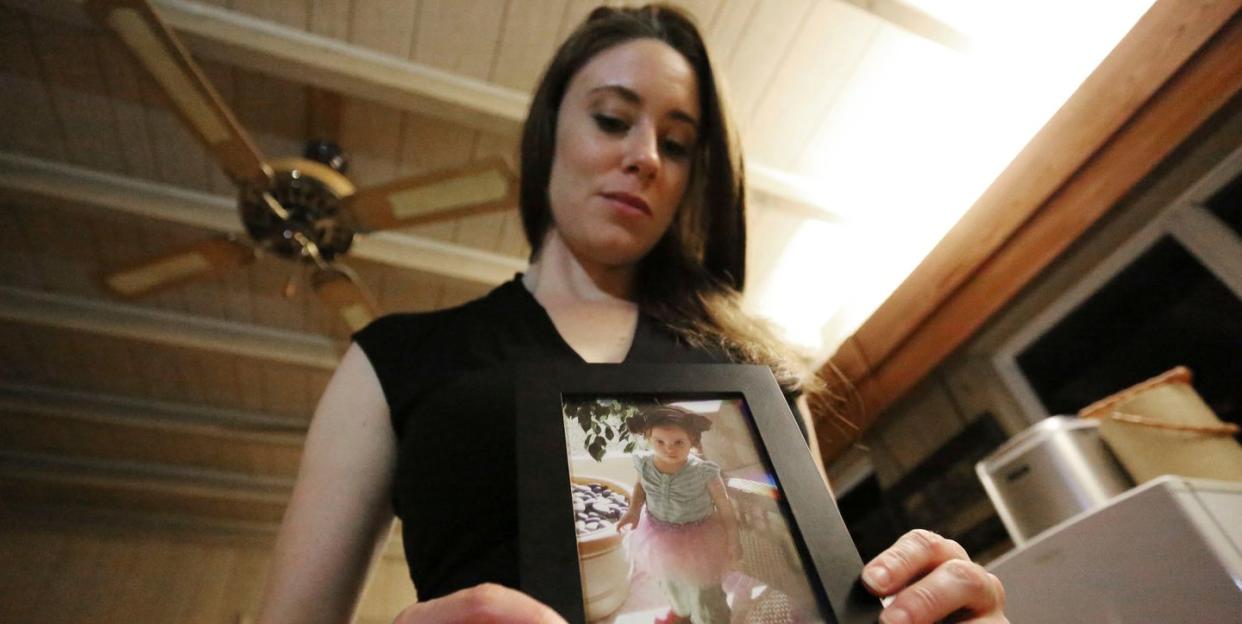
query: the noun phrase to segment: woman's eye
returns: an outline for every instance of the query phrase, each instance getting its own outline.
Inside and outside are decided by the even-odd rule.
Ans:
[[[612,134],[617,134],[626,132],[629,128],[629,124],[622,119],[602,114],[594,114],[594,118],[598,127],[604,132]]]
[[[668,140],[664,140],[662,143],[662,148],[665,154],[672,158],[676,158],[679,159],[688,157],[690,153],[690,148],[686,145],[676,141]]]

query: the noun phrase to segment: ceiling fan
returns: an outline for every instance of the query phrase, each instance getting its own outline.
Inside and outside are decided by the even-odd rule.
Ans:
[[[516,201],[516,178],[503,158],[484,159],[461,168],[401,179],[380,186],[358,190],[345,176],[345,162],[338,147],[328,142],[311,142],[304,158],[265,159],[169,27],[145,0],[86,0],[85,10],[97,23],[114,33],[159,85],[182,120],[239,189],[238,209],[248,237],[216,237],[104,276],[105,288],[118,296],[133,298],[221,274],[252,262],[262,250],[312,267],[309,282],[316,295],[353,331],[363,327],[378,314],[376,303],[352,271],[336,260],[348,251],[355,234],[443,220],[511,207]]]

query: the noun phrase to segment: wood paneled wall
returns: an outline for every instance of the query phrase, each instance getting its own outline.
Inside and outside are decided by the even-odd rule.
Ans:
[[[0,515],[0,621],[9,624],[40,624],[50,622],[90,622],[94,624],[237,624],[254,622],[269,566],[273,536],[200,527],[159,527],[147,522],[120,525],[116,518],[87,513],[71,522],[67,513],[49,521],[44,510]],[[400,610],[416,599],[399,545],[391,542],[370,576],[355,622],[362,624],[389,624]]]

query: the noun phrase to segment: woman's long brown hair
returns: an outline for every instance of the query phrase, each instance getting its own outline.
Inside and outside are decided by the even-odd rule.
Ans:
[[[686,194],[668,231],[641,262],[636,276],[634,298],[639,307],[693,347],[717,351],[732,361],[769,365],[785,392],[820,391],[825,387],[812,375],[803,375],[803,363],[777,336],[769,324],[742,312],[740,293],[745,283],[745,219],[744,166],[705,44],[692,18],[673,6],[649,5],[638,8],[597,7],[558,49],[536,89],[522,135],[520,201],[524,229],[534,257],[538,254],[552,220],[547,191],[553,162],[557,113],[571,77],[589,60],[606,49],[633,39],[652,38],[666,43],[682,55],[695,71],[700,99],[701,127]]]

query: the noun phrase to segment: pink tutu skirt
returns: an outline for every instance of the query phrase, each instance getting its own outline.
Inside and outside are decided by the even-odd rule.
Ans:
[[[669,523],[652,518],[644,508],[635,529],[626,538],[627,550],[634,570],[643,572],[656,581],[671,581],[703,587],[719,585],[730,561],[728,542],[724,527],[714,514],[702,520],[684,524]]]

